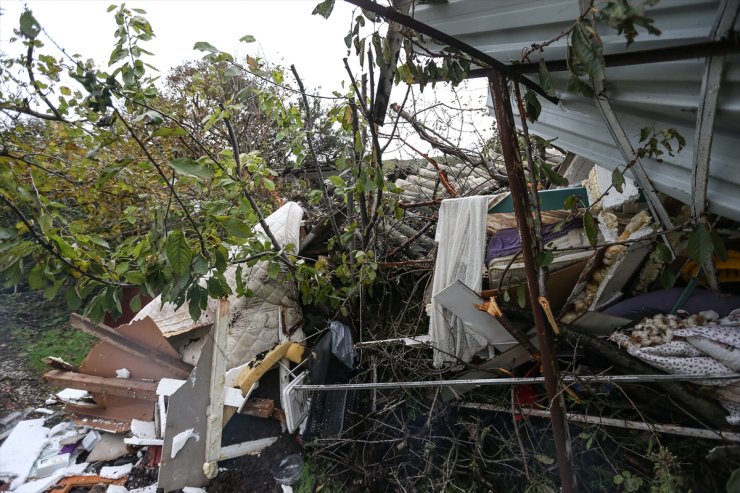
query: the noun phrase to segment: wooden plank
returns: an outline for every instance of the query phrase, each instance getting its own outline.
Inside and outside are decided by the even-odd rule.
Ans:
[[[204,471],[211,480],[218,472],[217,464],[221,447],[222,428],[224,413],[224,387],[226,367],[226,345],[229,317],[229,302],[225,297],[219,300],[212,332],[213,344],[210,369],[209,402],[207,409],[206,434],[206,441]]]
[[[70,324],[74,327],[98,338],[120,349],[129,353],[143,358],[150,359],[157,362],[171,371],[181,378],[188,378],[192,367],[175,356],[148,347],[136,341],[131,340],[123,336],[115,330],[103,324],[94,325],[89,319],[73,313],[70,317]]]
[[[72,388],[104,393],[116,396],[127,397],[137,399],[143,399],[149,401],[155,401],[157,397],[156,392],[157,383],[151,382],[128,379],[108,378],[67,371],[57,370],[52,370],[43,375],[43,378],[52,385],[63,388]]]

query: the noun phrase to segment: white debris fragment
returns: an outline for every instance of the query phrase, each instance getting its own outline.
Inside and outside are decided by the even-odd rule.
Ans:
[[[195,433],[193,428],[192,428],[175,435],[172,440],[171,457],[173,460],[179,452],[185,445],[190,438],[195,438],[195,442],[199,441],[199,435]]]
[[[74,476],[81,475],[85,470],[90,465],[87,462],[79,464],[73,464],[66,468],[55,472],[54,474],[48,477],[29,482],[22,485],[13,492],[15,493],[38,493],[45,492],[59,481],[62,477]]]
[[[130,378],[131,374],[131,373],[127,368],[116,369],[116,377],[119,378],[126,379]]]
[[[43,427],[44,419],[39,419],[22,421],[18,423],[10,434],[0,447],[0,471],[4,477],[14,478],[11,483],[10,490],[14,490],[24,483],[36,460],[46,445],[49,428]]]
[[[67,388],[57,393],[56,395],[59,399],[64,400],[82,400],[89,397],[89,393],[85,390],[73,389]]]
[[[182,493],[206,493],[206,490],[202,488],[198,487],[185,487],[183,488],[182,489]]]
[[[102,438],[99,432],[95,430],[91,430],[85,437],[82,442],[83,448],[88,451],[91,451],[93,448]]]
[[[45,401],[45,405],[53,405],[57,403],[59,401],[55,398],[51,397]]]
[[[63,421],[52,427],[48,433],[48,437],[54,436],[60,433],[65,432],[67,431],[71,424],[71,423],[67,421]]]
[[[106,493],[129,493],[129,491],[125,486],[117,485],[109,485],[106,491]]]
[[[51,415],[55,414],[53,413],[55,412],[51,410],[46,408],[38,408],[34,409],[34,412],[42,414]]]
[[[136,419],[132,419],[131,424],[131,431],[133,435],[139,438],[146,439],[152,439],[156,438],[155,427],[155,423],[152,421],[144,421]]]
[[[129,493],[156,493],[157,489],[157,484],[153,484],[148,486],[140,488],[133,489],[128,492]]]
[[[62,469],[66,468],[70,465],[71,457],[71,453],[65,453],[63,454],[53,455],[40,460],[36,464],[36,475],[40,478],[45,478]]]
[[[110,466],[102,467],[99,474],[100,477],[108,479],[119,479],[129,475],[134,465],[129,463],[119,466]]]

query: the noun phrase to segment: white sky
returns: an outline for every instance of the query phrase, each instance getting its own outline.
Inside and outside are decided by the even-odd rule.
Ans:
[[[248,54],[262,56],[272,63],[288,67],[294,63],[309,91],[319,88],[322,95],[341,88],[341,81],[347,79],[342,59],[348,55],[344,40],[353,17],[354,6],[341,0],[336,1],[334,11],[329,20],[310,14],[319,0],[179,0],[126,1],[126,6],[144,9],[157,37],[141,46],[156,54],[150,61],[164,76],[169,69],[187,60],[200,59],[203,54],[192,49],[196,41],[206,41],[241,60]],[[104,69],[113,46],[115,25],[113,14],[105,12],[112,2],[108,0],[0,0],[4,14],[0,16],[0,50],[6,50],[25,3],[50,36],[70,53],[78,53],[97,62]],[[477,79],[458,91],[459,100],[441,83],[434,92],[429,86],[425,91],[423,100],[417,100],[417,108],[443,101],[456,106],[461,103],[470,107],[481,108],[485,106],[485,82]],[[467,112],[464,119],[471,124],[461,133],[458,123],[446,128],[453,138],[476,131],[490,137],[492,119]],[[392,100],[400,103],[405,93],[405,86],[394,87]],[[248,33],[257,39],[256,43],[247,44],[237,41]],[[461,142],[467,145],[478,139],[471,134]]]

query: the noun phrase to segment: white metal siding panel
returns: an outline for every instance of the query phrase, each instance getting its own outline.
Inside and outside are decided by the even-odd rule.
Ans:
[[[646,171],[658,190],[684,202],[690,199],[691,169],[696,115],[704,60],[695,59],[679,61],[607,68],[606,84],[610,100],[634,146],[638,147],[641,127],[676,128],[686,140],[687,147],[674,157],[664,156],[664,161],[644,160]],[[547,0],[527,1],[450,0],[449,4],[433,4],[416,7],[415,18],[464,41],[504,62],[520,58],[523,50],[531,45],[551,38],[569,27],[578,15],[578,1]],[[708,196],[710,211],[740,221],[740,55],[726,57],[723,80],[719,98],[711,158]],[[557,138],[557,145],[611,168],[624,163],[593,101],[564,91],[567,80],[567,73],[552,73],[561,103],[557,107],[541,99],[543,109],[539,121],[529,127],[532,132],[548,139]],[[639,50],[706,40],[719,4],[717,0],[663,0],[648,12],[663,33],[658,37],[642,32],[628,50]],[[605,53],[625,52],[625,39],[606,26],[599,26],[599,32],[605,44]],[[549,60],[564,59],[566,43],[563,39],[546,48],[544,53]],[[537,62],[540,55],[536,53],[530,59]]]

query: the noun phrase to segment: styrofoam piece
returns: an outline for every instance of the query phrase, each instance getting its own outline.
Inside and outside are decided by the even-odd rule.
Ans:
[[[14,490],[25,482],[34,464],[47,443],[48,428],[44,427],[44,418],[20,421],[0,447],[0,471],[4,476],[12,478],[10,490]]]
[[[168,378],[162,378],[159,382],[157,387],[156,394],[162,396],[170,396],[180,388],[185,382],[185,380],[174,379]]]
[[[53,415],[55,412],[49,409],[45,408],[37,408],[33,411],[40,414]]]
[[[63,421],[52,427],[48,433],[48,437],[54,436],[60,433],[65,432],[70,428],[71,424],[69,421]]]
[[[199,441],[199,434],[195,433],[193,427],[180,433],[173,437],[172,442],[171,458],[175,458],[177,454],[184,446],[190,438],[194,438],[196,442]]]
[[[125,486],[119,485],[109,485],[107,488],[106,493],[129,493],[130,489],[129,491]]]
[[[118,466],[107,466],[100,469],[99,476],[108,479],[119,479],[129,475],[133,467],[133,464],[125,464]]]
[[[310,392],[302,390],[296,390],[294,387],[303,383],[309,371],[304,371],[295,378],[282,390],[283,402],[288,431],[292,433],[296,430],[309,413],[309,406]]]
[[[265,448],[273,444],[280,437],[270,437],[221,447],[219,454],[219,460],[225,460],[246,455],[256,454],[260,452]]]
[[[198,487],[185,487],[182,489],[182,493],[206,493],[206,490],[202,488]]]
[[[70,464],[71,458],[71,453],[60,454],[51,456],[38,461],[36,464],[36,473],[37,477],[42,478],[48,477],[57,471],[62,469],[66,469]]]
[[[635,181],[628,176],[624,176],[624,183],[622,187],[622,192],[618,192],[615,188],[611,188],[604,196],[601,200],[601,206],[603,210],[610,210],[635,201],[639,198],[640,192]],[[590,203],[594,204],[599,198],[612,184],[612,171],[599,165],[595,165],[589,174],[589,178],[586,187]]]
[[[129,490],[129,493],[156,493],[157,491],[157,484],[153,484],[148,486],[140,488]]]
[[[131,373],[127,368],[116,369],[116,377],[119,378],[126,379],[130,378],[131,374]]]
[[[139,446],[162,446],[164,442],[164,439],[152,438],[147,438],[129,437],[123,439],[124,443],[128,445]]]
[[[90,395],[87,391],[78,389],[74,389],[66,388],[54,395],[56,395],[60,399],[64,401],[77,401],[85,399],[90,397]]]
[[[82,441],[82,445],[85,450],[91,451],[94,447],[101,439],[101,435],[98,431],[94,430],[90,430]]]
[[[156,438],[155,425],[154,421],[145,421],[134,419],[131,422],[131,431],[133,435],[139,438],[145,439],[152,438]]]
[[[25,483],[13,491],[13,493],[42,493],[47,491],[58,482],[61,478],[71,476],[81,475],[85,470],[89,464],[86,462],[79,464],[73,464],[64,469],[56,471],[55,473],[50,476]]]

